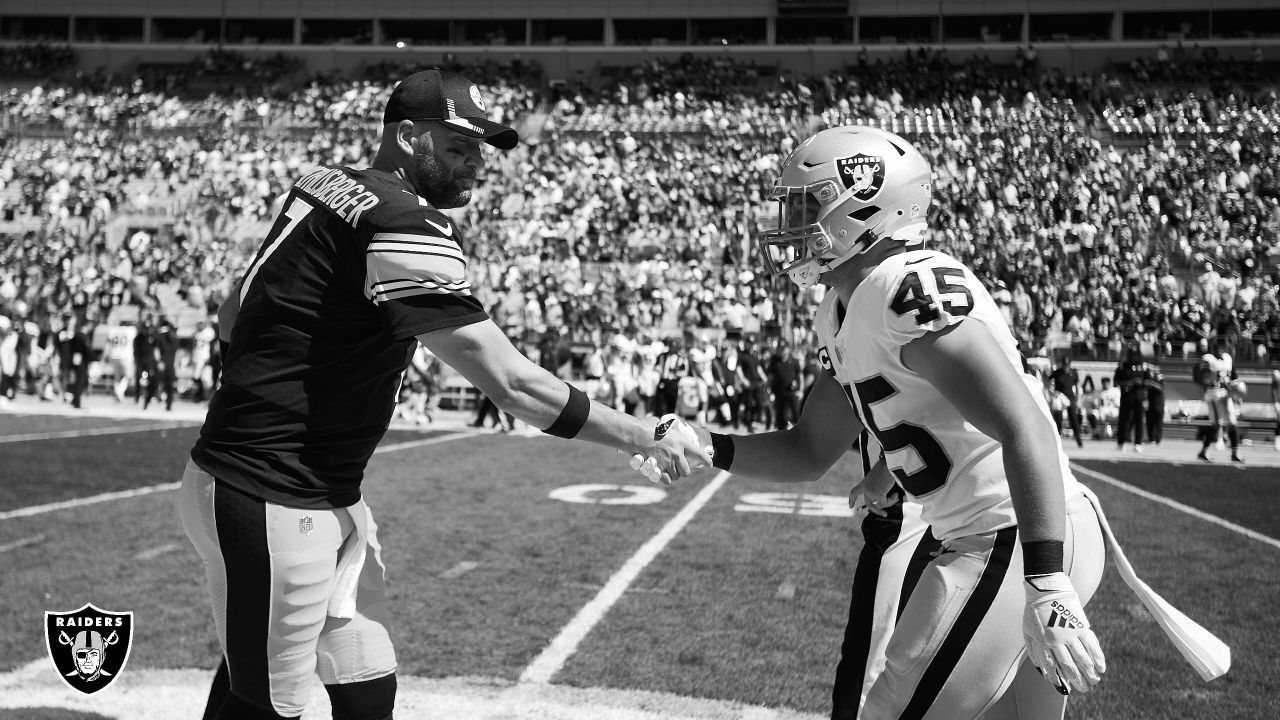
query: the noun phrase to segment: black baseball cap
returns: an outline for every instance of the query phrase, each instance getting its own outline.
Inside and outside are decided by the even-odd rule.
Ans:
[[[513,149],[519,142],[518,134],[511,128],[488,120],[485,113],[485,103],[477,86],[462,75],[433,68],[415,73],[403,79],[392,92],[385,107],[383,125],[406,120],[431,120],[441,122],[460,134],[482,139],[489,144],[503,150]]]

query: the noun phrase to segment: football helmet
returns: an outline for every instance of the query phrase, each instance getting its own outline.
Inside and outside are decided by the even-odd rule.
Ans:
[[[926,214],[931,200],[931,169],[927,160],[908,142],[895,134],[867,126],[845,126],[826,129],[805,140],[786,158],[769,198],[778,202],[778,226],[759,233],[757,238],[769,269],[776,277],[785,274],[800,288],[812,287],[822,273],[836,267],[887,238],[910,245],[922,244],[927,232]]]

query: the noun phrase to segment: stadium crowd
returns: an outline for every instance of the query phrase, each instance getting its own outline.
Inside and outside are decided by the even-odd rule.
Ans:
[[[549,364],[573,347],[571,369],[607,401],[653,410],[677,408],[681,380],[702,411],[730,422],[786,422],[814,361],[789,349],[805,346],[819,290],[802,292],[761,272],[750,237],[770,213],[763,193],[792,144],[823,124],[866,123],[909,135],[934,162],[933,246],[955,254],[987,280],[1030,357],[1069,347],[1077,357],[1114,358],[1134,339],[1165,355],[1197,356],[1217,337],[1250,359],[1270,362],[1280,350],[1280,306],[1274,269],[1280,233],[1279,138],[1276,90],[1243,81],[1196,93],[1175,89],[1127,92],[1114,75],[1068,77],[1022,53],[1013,67],[974,58],[960,63],[923,48],[899,60],[872,62],[861,52],[847,68],[819,77],[794,77],[748,63],[686,56],[548,84],[534,62],[455,67],[484,84],[494,119],[519,125],[525,142],[514,152],[490,155],[486,180],[461,217],[477,293],[501,325]],[[261,241],[277,196],[314,164],[365,165],[372,155],[377,118],[391,80],[415,69],[398,63],[372,67],[363,79],[288,81],[289,62],[270,58],[265,66],[221,56],[203,62],[241,69],[242,85],[191,100],[172,73],[155,72],[118,82],[102,75],[0,95],[0,233],[0,396],[77,384],[72,358],[101,351],[108,327],[139,326],[139,337],[176,326],[187,376],[216,383],[210,353],[186,352]],[[1162,78],[1176,78],[1178,65],[1157,64]],[[70,345],[79,333],[91,350]],[[1141,63],[1118,74],[1145,72]]]

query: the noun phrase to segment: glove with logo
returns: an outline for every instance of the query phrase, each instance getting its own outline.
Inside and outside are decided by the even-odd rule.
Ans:
[[[1027,602],[1023,622],[1023,632],[1029,657],[1038,670],[1050,680],[1061,694],[1068,695],[1073,688],[1085,693],[1097,683],[1106,669],[1105,659],[1097,637],[1091,629],[1079,597],[1065,572],[1057,572],[1052,574],[1027,576],[1025,580]]]
[[[675,465],[668,469],[661,468],[656,456],[647,457],[637,452],[631,456],[630,466],[653,483],[669,484],[674,480],[696,469],[710,464],[711,454],[709,447],[705,447],[694,428],[674,414],[667,414],[658,419],[654,432],[654,441],[658,447],[664,447],[677,459]]]

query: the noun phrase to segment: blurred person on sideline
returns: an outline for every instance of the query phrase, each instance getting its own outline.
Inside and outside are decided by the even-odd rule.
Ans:
[[[1163,426],[1165,418],[1165,380],[1164,375],[1159,365],[1155,363],[1153,357],[1153,361],[1147,364],[1147,371],[1144,377],[1144,381],[1146,388],[1146,430],[1150,441],[1158,446],[1163,440]]]
[[[155,330],[154,317],[149,313],[142,317],[132,341],[132,350],[134,362],[134,381],[133,385],[135,404],[141,402],[145,397],[149,400],[152,395],[156,383]]]
[[[176,367],[179,344],[176,329],[167,317],[161,315],[151,341],[153,360],[153,380],[147,384],[142,407],[146,410],[154,397],[163,396],[166,411],[171,411],[176,397],[177,371]]]
[[[1203,355],[1195,367],[1193,378],[1204,390],[1204,400],[1208,416],[1208,426],[1202,440],[1202,447],[1196,458],[1207,462],[1211,461],[1208,455],[1209,448],[1216,444],[1221,447],[1224,430],[1230,441],[1231,461],[1244,462],[1237,453],[1240,442],[1238,426],[1238,405],[1232,401],[1230,390],[1232,382],[1238,379],[1232,356],[1226,352],[1226,341],[1215,339],[1212,352]]]
[[[60,368],[64,391],[69,396],[72,407],[80,409],[83,395],[88,387],[88,371],[91,358],[91,350],[88,338],[83,331],[81,320],[77,314],[66,314],[63,318],[63,328],[58,335],[58,341]]]
[[[1050,387],[1063,404],[1060,411],[1065,417],[1077,445],[1083,447],[1081,420],[1080,392],[1079,375],[1072,365],[1072,359],[1069,353],[1064,354],[1058,365],[1050,375]],[[1057,425],[1061,426],[1060,419]]]
[[[1148,370],[1140,348],[1135,342],[1127,346],[1114,374],[1114,385],[1120,389],[1120,400],[1116,439],[1118,449],[1124,451],[1129,443],[1133,451],[1141,453],[1144,436],[1145,405],[1148,375]]]
[[[784,341],[778,347],[770,362],[768,375],[774,399],[774,430],[784,430],[795,424],[799,419],[803,369],[796,352]]]

